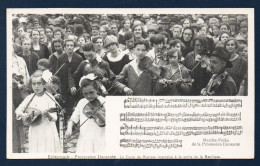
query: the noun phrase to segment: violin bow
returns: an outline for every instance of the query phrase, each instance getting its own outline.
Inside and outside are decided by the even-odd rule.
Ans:
[[[65,152],[64,149],[65,151],[64,146],[64,115],[62,111],[59,111],[59,130],[60,142],[62,151]],[[58,109],[62,110],[62,108],[57,101],[50,96],[47,92],[44,93],[57,105]]]
[[[101,105],[100,108],[98,108],[94,110],[88,118],[80,124],[80,126],[75,129],[74,132],[74,133],[80,131],[81,126],[83,126],[90,118],[92,116],[99,110],[100,110],[101,107],[102,108],[105,103],[105,102],[102,104]],[[74,137],[72,137],[66,140],[67,142],[71,141]]]
[[[199,63],[200,65],[203,59],[206,55],[204,55],[201,59],[198,64],[197,64],[192,68],[190,72],[192,73],[196,67],[197,68],[199,65]]]

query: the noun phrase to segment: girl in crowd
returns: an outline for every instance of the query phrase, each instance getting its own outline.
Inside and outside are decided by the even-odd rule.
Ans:
[[[218,47],[224,47],[224,45],[226,41],[230,36],[231,35],[227,32],[225,31],[221,31],[223,32],[220,32],[219,36],[219,40],[216,44],[215,48]]]
[[[224,31],[230,33],[230,28],[228,24],[224,22],[220,24],[220,31]]]
[[[140,24],[136,24],[138,25],[134,25],[132,28],[133,33],[134,32],[135,41],[144,39],[145,34],[144,33],[142,26]]]
[[[182,34],[181,41],[184,43],[185,47],[185,48],[182,53],[183,53],[183,57],[185,58],[188,53],[192,51],[191,44],[191,42],[194,36],[194,32],[192,28],[191,27],[187,27],[185,28],[184,29]]]
[[[215,46],[216,44],[219,40],[220,29],[220,25],[218,24],[216,24],[212,26],[212,37],[214,41]]]
[[[84,54],[84,52],[82,48],[83,46],[86,42],[85,38],[83,36],[79,36],[77,39],[77,46],[74,51],[76,51],[74,52],[78,54],[83,58],[81,59],[85,59]]]
[[[45,58],[47,58],[48,59],[50,55],[50,53],[48,47],[44,44],[40,44],[40,32],[38,30],[34,29],[31,33],[32,43],[31,51],[37,53],[40,59]]]
[[[30,84],[34,92],[34,93],[26,97],[24,100],[15,111],[18,119],[22,118],[24,119],[28,116],[29,110],[33,110],[43,117],[41,119],[38,123],[32,123],[29,128],[29,153],[61,153],[61,149],[57,130],[55,122],[57,119],[57,114],[49,111],[57,106],[54,101],[54,97],[46,92],[44,86],[45,82],[42,77],[42,71],[37,71],[30,77]]]
[[[122,70],[124,66],[130,62],[129,57],[128,55],[123,53],[124,52],[119,52],[118,47],[118,41],[117,37],[113,36],[108,36],[104,41],[104,45],[107,49],[108,53],[104,55],[103,59],[107,62],[109,63],[110,68],[115,75],[118,75]]]
[[[68,139],[72,134],[72,129],[75,124],[80,123],[80,133],[77,145],[76,153],[96,153],[105,151],[105,128],[104,124],[105,114],[105,98],[99,96],[100,90],[100,84],[93,78],[91,79],[88,75],[81,78],[80,83],[81,91],[84,97],[84,98],[79,101],[72,115],[68,124],[67,130],[65,134]],[[99,123],[102,120],[103,123]],[[103,118],[99,118],[100,116]]]
[[[75,29],[73,25],[68,25],[65,30],[65,34],[66,36],[73,35],[74,35]]]
[[[209,53],[213,52],[214,48],[214,42],[211,36],[209,35],[208,34],[208,28],[207,24],[201,24],[198,29],[198,35],[200,35],[206,38],[206,46],[205,44],[208,53]]]
[[[247,67],[247,62],[243,57],[239,56],[240,55],[236,53],[236,48],[237,50],[238,46],[235,39],[233,38],[228,38],[225,43],[224,48],[229,52],[230,56],[230,61],[234,67],[226,69],[227,71],[231,76],[234,80],[236,84],[236,87],[239,88],[241,83],[244,78],[245,80],[245,78],[247,74],[247,70],[248,66]],[[239,90],[238,88],[237,91]]]
[[[124,54],[127,54],[129,56],[129,60],[131,60],[135,59],[134,48],[133,50],[134,46],[134,33],[130,31],[128,32],[126,32],[123,38],[125,42],[126,50],[125,49]]]
[[[101,36],[96,36],[98,37],[94,37],[92,40],[93,44],[94,43],[97,56],[97,57],[102,58],[103,58],[104,55],[106,51],[103,46],[103,40]]]
[[[101,35],[103,42],[108,35],[109,33],[109,31],[108,27],[103,25],[104,26],[100,26],[99,31],[100,37]]]
[[[162,95],[170,96],[175,95],[187,95],[190,91],[192,87],[192,83],[189,71],[185,66],[179,63],[182,57],[181,53],[178,49],[174,48],[175,49],[168,50],[167,53],[169,64],[162,67],[163,73],[162,71],[161,75],[163,78],[159,80],[156,84],[155,89],[155,94]]]
[[[56,39],[62,39],[63,41],[64,38],[62,30],[60,28],[56,28],[55,30],[54,28],[53,34],[53,38]]]
[[[155,27],[149,27],[147,30],[147,36],[148,34],[147,38],[150,42],[151,37],[156,34],[157,31]]]
[[[186,27],[190,27],[192,23],[190,19],[189,18],[185,18],[182,23],[182,27],[185,29]]]
[[[55,52],[52,54],[51,55],[49,58],[51,67],[51,70],[53,74],[56,72],[57,62],[59,58],[60,57],[65,53],[63,48],[64,48],[63,40],[59,39],[54,39],[52,42],[52,47],[53,47]]]
[[[177,39],[169,41],[170,49],[174,49],[175,48],[182,52],[183,52],[184,48],[185,50],[185,45],[180,41],[182,40]]]
[[[22,51],[18,56],[22,57],[26,63],[26,65],[28,69],[29,75],[32,75],[37,69],[37,63],[40,58],[39,57],[37,53],[33,52],[31,52],[31,39],[29,38],[25,38],[22,42]]]
[[[248,61],[248,46],[244,44],[241,44],[238,48],[236,52],[237,52],[238,55],[242,57],[247,61]]]
[[[187,67],[190,71],[191,69],[191,76],[194,80],[192,89],[190,95],[199,95],[202,88],[204,88],[207,84],[211,76],[209,72],[208,73],[209,59],[207,56],[205,56],[207,52],[206,45],[206,38],[202,36],[196,36],[192,41],[191,45],[193,50],[193,51],[188,54],[185,59],[183,63],[185,67]]]
[[[91,35],[92,37],[100,35],[99,34],[99,25],[95,23],[93,25],[92,23],[91,30]],[[92,38],[91,37],[91,39],[92,39]]]
[[[124,36],[126,32],[131,32],[131,21],[129,19],[125,19],[125,21],[124,19],[122,23],[123,27],[123,29],[122,27],[118,34],[119,45],[120,44],[124,44],[125,42],[123,39]]]

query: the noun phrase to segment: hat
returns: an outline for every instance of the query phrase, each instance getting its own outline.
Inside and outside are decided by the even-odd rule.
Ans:
[[[141,14],[136,14],[132,17],[137,18],[141,18]]]
[[[234,38],[238,41],[242,41],[247,42],[245,38],[242,36],[239,35]]]
[[[74,18],[73,20],[74,24],[82,24],[82,22],[80,18]]]
[[[153,26],[150,26],[149,28],[148,26],[147,33],[153,31],[156,33],[157,32],[157,28]]]
[[[214,51],[211,53],[206,54],[209,56],[215,56],[221,59],[226,61],[227,62],[226,67],[227,68],[232,68],[233,66],[231,62],[228,60],[230,60],[230,56],[228,52],[222,47],[216,47]]]
[[[91,25],[91,28],[95,27],[99,28],[99,24],[95,23]]]
[[[79,86],[82,87],[83,83],[87,80],[92,80],[92,81],[96,79],[98,77],[94,75],[96,74],[93,73],[91,73],[87,75],[82,77],[79,82]]]
[[[36,18],[34,18],[33,21],[35,23],[39,23],[39,20]]]
[[[110,44],[116,43],[117,44],[118,44],[118,40],[116,36],[110,35],[112,36],[107,36],[104,41],[104,46],[106,47]]]
[[[191,26],[193,28],[198,28],[200,26],[196,23],[192,23]]]
[[[150,16],[146,14],[144,15],[143,16],[144,19],[149,19],[150,17]]]
[[[170,23],[168,18],[162,18],[161,22],[159,23],[162,24],[169,24]]]
[[[62,21],[58,18],[57,18],[53,20],[53,25],[54,25],[58,26],[62,24]]]
[[[21,17],[19,20],[20,23],[27,23],[27,18],[25,17]]]
[[[49,19],[48,21],[48,25],[54,25],[55,24],[53,19]]]
[[[229,21],[229,25],[237,25],[237,23],[236,18],[230,18]]]
[[[240,24],[240,28],[244,27],[248,27],[248,22],[246,21],[242,21]]]

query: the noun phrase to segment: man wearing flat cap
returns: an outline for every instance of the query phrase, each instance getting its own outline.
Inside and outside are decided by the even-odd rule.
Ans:
[[[210,65],[212,74],[213,74],[206,87],[201,90],[201,95],[206,96],[233,96],[237,94],[236,85],[233,79],[230,75],[225,69],[227,68],[231,68],[233,64],[229,61],[230,57],[228,53],[221,47],[217,47],[213,52],[212,54],[209,54],[210,58]]]

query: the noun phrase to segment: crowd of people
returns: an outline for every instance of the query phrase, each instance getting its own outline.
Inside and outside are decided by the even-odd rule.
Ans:
[[[91,151],[98,151],[104,149],[104,128],[97,125],[99,120],[86,112],[92,112],[96,105],[103,106],[105,96],[137,95],[142,96],[160,95],[165,96],[247,96],[248,54],[248,20],[247,15],[239,14],[220,14],[216,15],[202,14],[131,14],[122,15],[114,14],[109,15],[87,14],[18,14],[13,16],[13,46],[12,61],[13,83],[13,108],[15,112],[13,118],[18,129],[15,136],[13,148],[15,152],[22,152],[21,130],[17,119],[28,116],[24,111],[30,107],[42,111],[42,123],[30,127],[29,134],[29,146],[30,152],[59,152],[58,135],[55,122],[59,118],[56,113],[50,111],[57,104],[65,110],[65,121],[68,128],[64,136],[69,137],[72,133],[73,125],[88,118],[93,119],[93,122],[83,124],[89,127],[83,127],[79,141],[78,152]],[[101,114],[105,115],[104,108]]]

